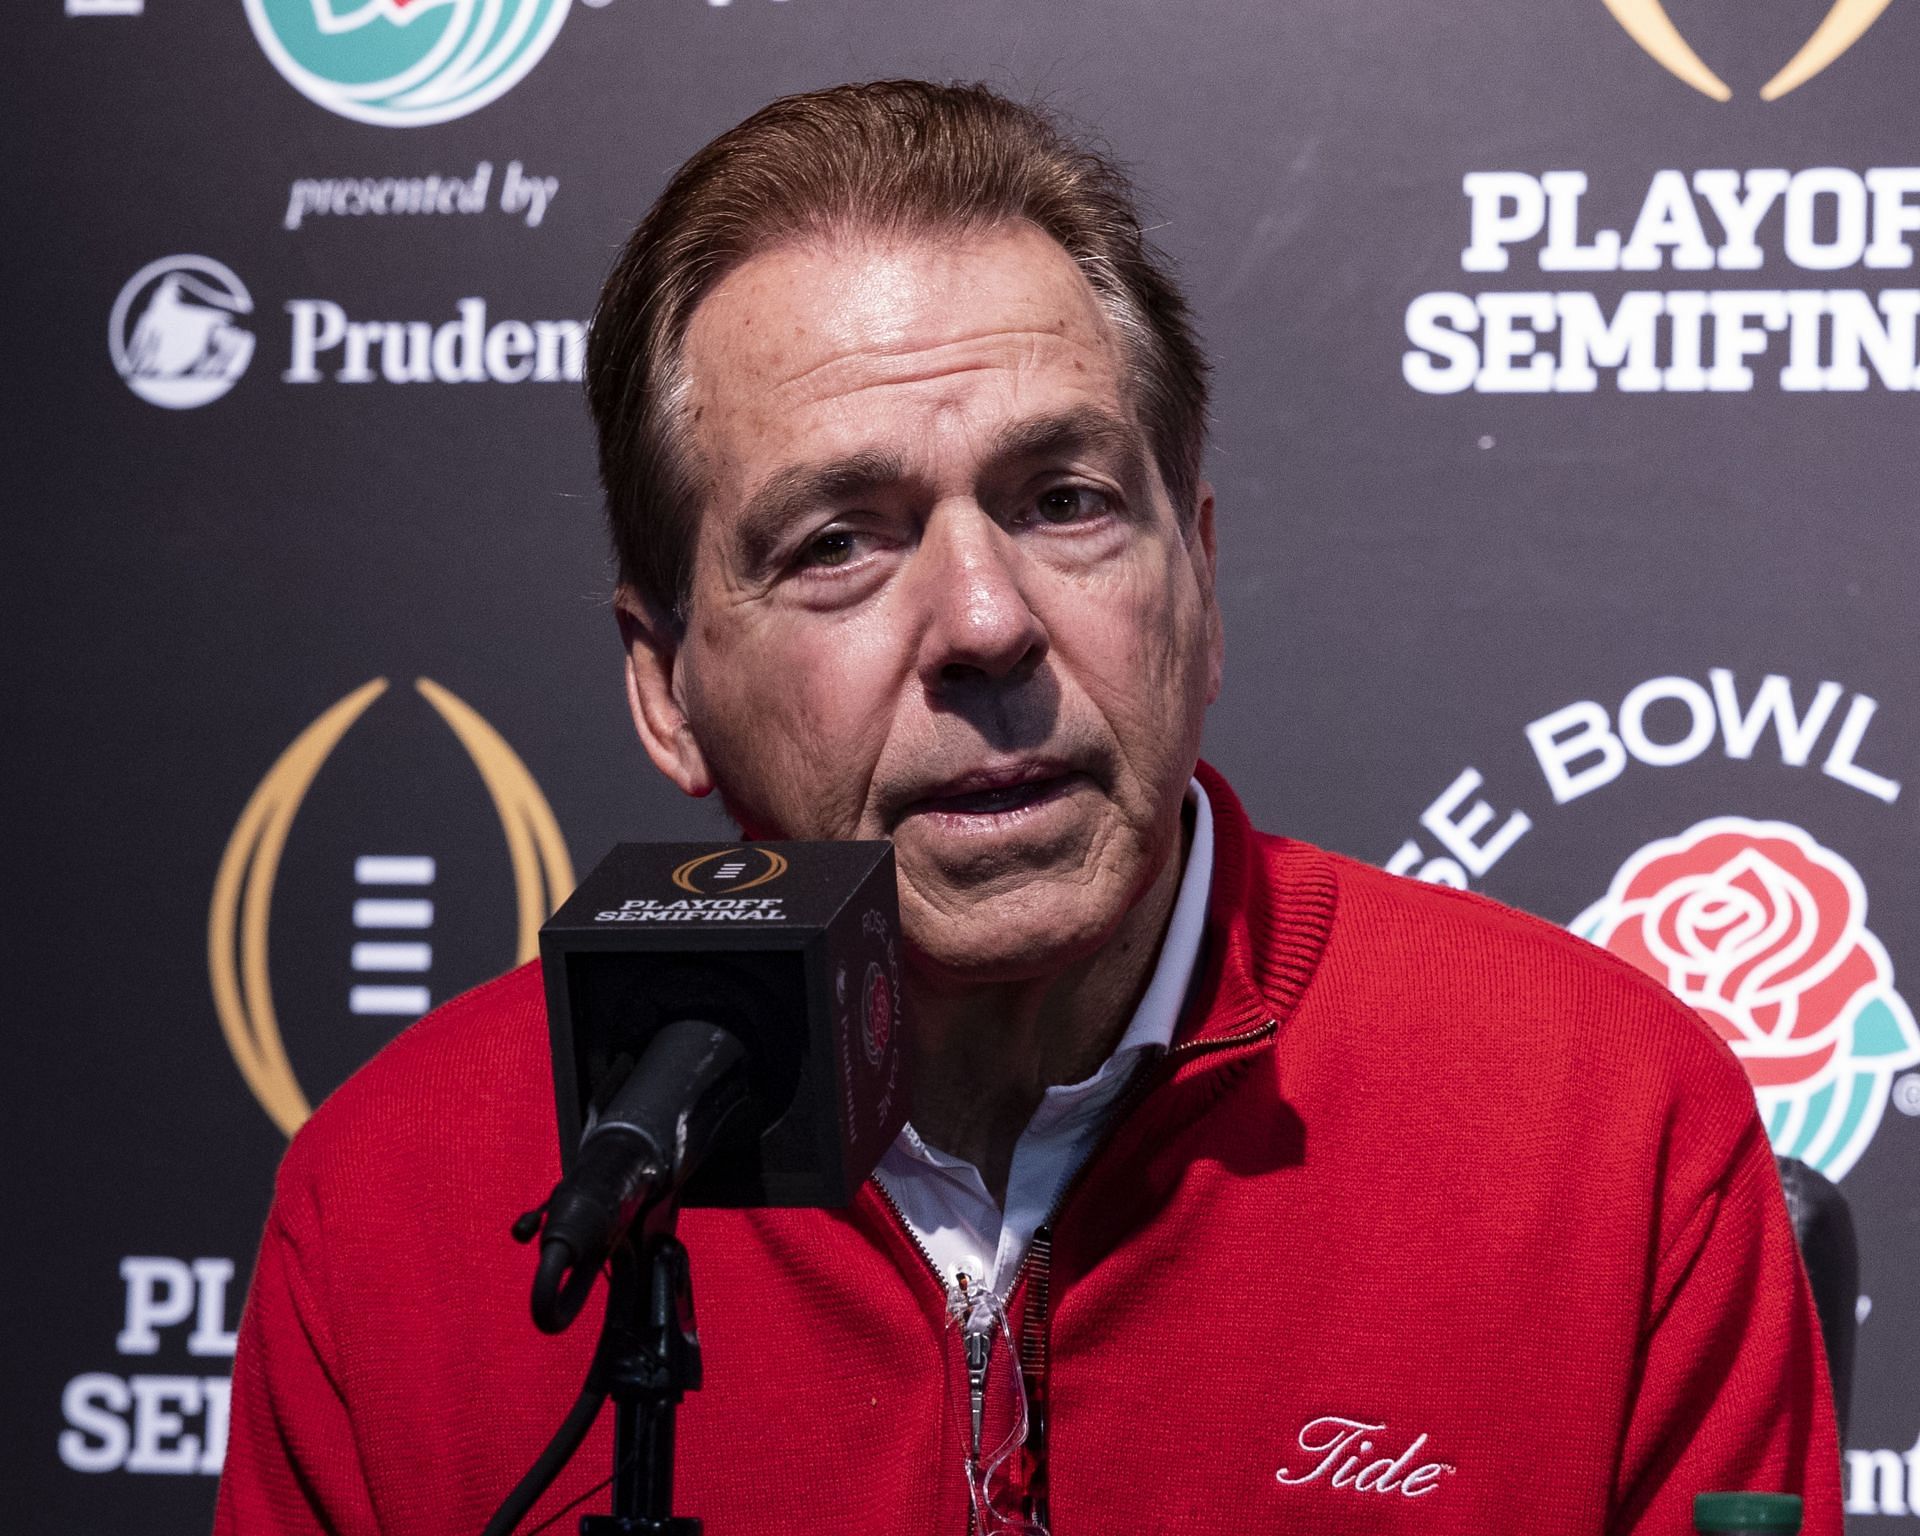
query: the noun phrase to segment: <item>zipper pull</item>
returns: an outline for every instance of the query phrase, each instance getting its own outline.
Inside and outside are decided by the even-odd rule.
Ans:
[[[984,1305],[984,1295],[965,1270],[958,1270],[955,1277],[955,1293],[949,1303],[961,1326],[968,1375],[971,1428],[971,1456],[978,1463],[982,1446],[986,1385],[994,1325],[990,1308]]]

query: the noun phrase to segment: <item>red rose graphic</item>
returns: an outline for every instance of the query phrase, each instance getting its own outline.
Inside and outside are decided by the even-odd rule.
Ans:
[[[886,975],[877,964],[870,963],[866,975],[862,1017],[864,1046],[870,1061],[878,1065],[887,1052],[893,1030],[894,1012],[892,988]]]
[[[1833,1075],[1845,1054],[1842,1033],[1863,991],[1889,983],[1877,951],[1863,942],[1866,893],[1850,867],[1792,826],[1719,817],[1641,851],[1617,875],[1594,941],[1661,981],[1705,1018],[1741,1057],[1755,1088],[1808,1088]]]

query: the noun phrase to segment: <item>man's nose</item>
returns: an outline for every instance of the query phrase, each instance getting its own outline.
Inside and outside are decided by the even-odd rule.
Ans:
[[[932,692],[950,692],[983,683],[1019,680],[1036,670],[1049,649],[1047,630],[1033,607],[1025,584],[1030,578],[1017,540],[976,506],[938,508],[929,520],[914,561],[914,599],[922,608],[919,667],[923,684]]]

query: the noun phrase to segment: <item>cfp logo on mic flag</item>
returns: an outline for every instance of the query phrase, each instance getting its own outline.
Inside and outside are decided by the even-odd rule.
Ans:
[[[280,73],[308,99],[343,117],[380,126],[405,128],[457,119],[493,101],[515,86],[546,53],[566,17],[571,0],[245,0],[246,14],[261,48]]]
[[[329,707],[289,745],[261,780],[234,827],[217,872],[208,919],[208,964],[217,1017],[237,1067],[258,1102],[284,1134],[292,1136],[312,1111],[289,1055],[274,994],[269,938],[274,898],[290,833],[317,775],[351,729],[390,686],[385,678],[374,678]],[[575,882],[570,859],[554,814],[528,769],[500,734],[472,707],[433,680],[419,677],[413,687],[450,732],[478,775],[505,838],[515,906],[515,953],[499,962],[523,963],[537,955],[539,926]],[[355,863],[376,868],[361,879],[385,879],[381,866],[433,865],[429,858],[362,858]],[[426,951],[427,945],[355,945],[356,949]],[[430,909],[429,903],[385,901],[363,905]]]
[[[785,857],[770,849],[754,846],[740,846],[705,854],[684,862],[673,871],[671,878],[674,885],[692,895],[708,897],[736,894],[772,883],[786,873],[789,863]]]
[[[1807,1162],[1837,1182],[1852,1168],[1878,1128],[1897,1069],[1920,1062],[1920,1040],[1910,1008],[1894,988],[1893,968],[1884,946],[1866,926],[1867,892],[1853,865],[1794,825],[1721,815],[1642,848],[1624,862],[1605,897],[1573,922],[1571,930],[1620,956],[1663,983],[1725,1039],[1748,1071],[1775,1151]]]
[[[1601,0],[1635,43],[1677,78],[1715,101],[1730,101],[1734,91],[1707,65],[1679,30],[1659,0]],[[1759,89],[1761,100],[1772,102],[1812,79],[1846,52],[1869,28],[1889,4],[1889,0],[1834,0],[1832,7],[1793,57]]]

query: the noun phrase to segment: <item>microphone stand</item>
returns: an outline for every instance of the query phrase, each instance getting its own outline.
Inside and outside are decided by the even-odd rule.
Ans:
[[[700,1388],[702,1373],[687,1250],[673,1233],[674,1208],[663,1205],[637,1240],[622,1243],[611,1259],[608,1301],[595,1366],[600,1391],[613,1399],[616,1408],[612,1513],[581,1518],[580,1536],[701,1536],[701,1520],[671,1515],[677,1408],[686,1392]]]
[[[661,1029],[582,1141],[573,1166],[542,1205],[523,1214],[511,1228],[517,1242],[542,1242],[530,1303],[534,1322],[544,1333],[559,1334],[575,1320],[605,1264],[609,1287],[602,1328],[585,1384],[563,1424],[490,1521],[482,1536],[509,1536],[583,1442],[608,1397],[616,1404],[612,1513],[581,1518],[581,1536],[701,1536],[701,1521],[671,1514],[676,1411],[686,1392],[700,1388],[702,1372],[687,1251],[675,1235],[679,1194],[688,1179],[751,1104],[751,1089],[743,1046],[724,1028],[687,1019]]]
[[[612,1512],[581,1517],[581,1536],[702,1536],[701,1520],[671,1515],[676,1411],[685,1394],[702,1385],[702,1361],[694,1311],[689,1255],[674,1233],[677,1207],[668,1199],[649,1209],[640,1227],[616,1245],[607,1263],[609,1292],[600,1335],[582,1391],[565,1421],[489,1522],[482,1536],[510,1536],[583,1442],[609,1396],[616,1406]],[[548,1206],[544,1203],[515,1222],[514,1238],[525,1243],[535,1237]],[[578,1294],[564,1294],[555,1300],[569,1322],[593,1277],[589,1272]]]

